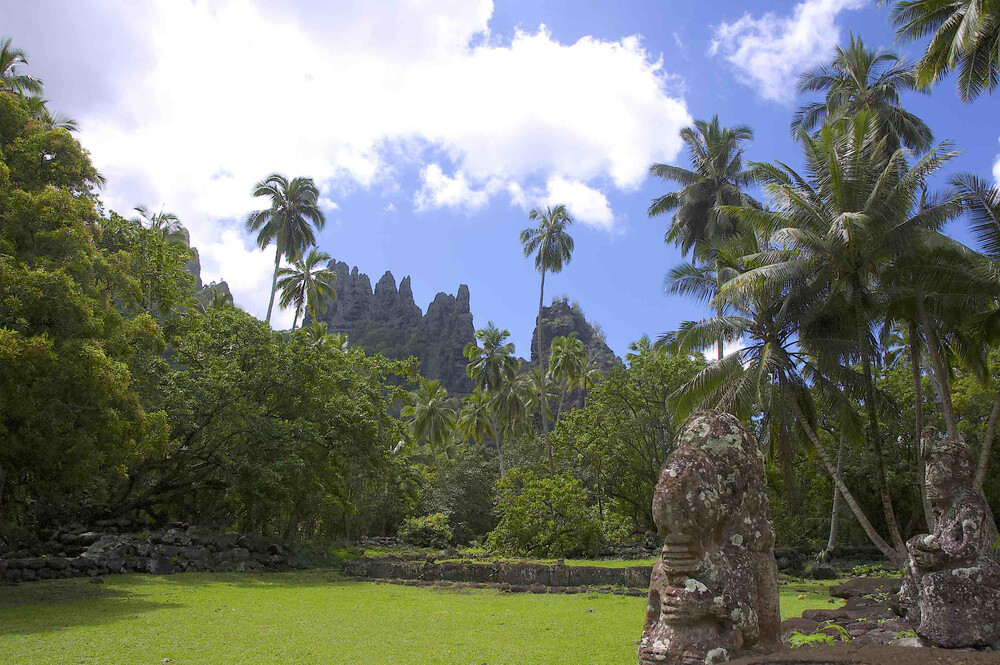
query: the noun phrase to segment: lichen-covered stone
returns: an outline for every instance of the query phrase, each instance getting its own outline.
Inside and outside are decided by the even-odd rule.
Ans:
[[[982,497],[972,489],[972,467],[965,442],[944,437],[931,427],[924,434],[931,454],[926,473],[926,488],[937,522],[934,533],[915,536],[907,543],[909,557],[898,602],[921,638],[934,646],[953,648],[988,646],[1000,640],[1000,565],[993,557],[986,521],[989,513]]]
[[[644,629],[638,653],[641,665],[701,665],[725,661],[757,646],[776,644],[779,630],[777,571],[773,552],[774,534],[766,491],[763,458],[752,438],[734,416],[716,412],[699,412],[690,417],[679,436],[677,448],[662,467],[653,500],[653,516],[665,544],[652,572]]]

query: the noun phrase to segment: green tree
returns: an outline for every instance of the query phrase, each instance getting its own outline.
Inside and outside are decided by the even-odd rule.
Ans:
[[[42,93],[43,81],[25,74],[21,74],[18,70],[21,65],[28,66],[28,61],[25,52],[21,49],[13,47],[11,38],[0,40],[0,90],[20,95],[27,93],[38,95]]]
[[[804,177],[787,168],[759,164],[755,173],[778,208],[772,211],[727,207],[726,212],[763,231],[776,230],[771,238],[784,249],[760,255],[761,265],[730,280],[720,290],[734,299],[752,297],[753,290],[795,288],[807,284],[815,300],[799,327],[800,341],[817,361],[823,375],[834,377],[833,383],[858,386],[867,416],[866,441],[874,456],[875,476],[897,561],[905,551],[889,495],[878,418],[878,400],[873,375],[873,364],[878,360],[875,333],[882,316],[882,270],[923,237],[938,230],[961,210],[955,199],[948,199],[914,212],[915,196],[924,181],[955,154],[946,146],[939,146],[909,167],[900,149],[887,158],[877,118],[867,110],[837,126],[826,125],[816,137],[803,137],[808,174]],[[855,381],[850,372],[851,361],[860,361],[862,375]],[[788,406],[794,409],[798,403],[793,399]],[[806,419],[796,412],[800,423]]]
[[[71,132],[79,131],[78,124],[76,120],[62,113],[52,113],[48,106],[48,100],[38,96],[32,96],[24,98],[30,116],[36,121],[41,123],[48,129],[64,129]]]
[[[740,231],[738,219],[721,211],[719,206],[757,206],[756,202],[742,190],[751,182],[751,175],[743,166],[743,156],[747,143],[753,140],[753,132],[749,126],[742,125],[731,128],[720,126],[717,115],[709,122],[698,120],[695,125],[681,130],[680,135],[687,147],[692,170],[668,164],[653,164],[649,170],[649,175],[681,185],[682,189],[662,195],[654,199],[648,209],[648,216],[653,217],[674,212],[664,240],[680,247],[683,257],[692,252],[692,265],[697,260],[714,265],[716,248],[736,236]],[[718,340],[718,359],[723,357],[723,344]],[[720,272],[716,270],[717,286],[722,283]]]
[[[529,220],[536,222],[537,226],[524,229],[520,234],[520,240],[525,258],[534,255],[535,268],[541,275],[539,304],[536,325],[538,340],[538,359],[541,377],[545,375],[545,357],[542,343],[543,335],[543,310],[545,277],[547,272],[558,273],[570,262],[575,244],[567,229],[574,223],[564,204],[543,209],[535,207],[529,214]],[[540,409],[543,435],[551,473],[555,470],[548,430],[546,409]],[[539,402],[545,402],[543,393],[544,381],[539,381]]]
[[[914,41],[930,35],[930,41],[917,67],[917,83],[921,86],[928,86],[938,81],[953,69],[958,71],[957,87],[963,101],[970,102],[986,91],[992,93],[1000,83],[1000,4],[993,0],[882,0],[883,4],[893,1],[890,19],[897,27],[897,40]]]
[[[292,328],[293,333],[300,316],[307,308],[312,317],[326,310],[327,302],[333,301],[336,297],[335,285],[336,273],[328,267],[321,267],[321,263],[330,261],[330,255],[312,248],[307,255],[294,261],[291,267],[279,269],[277,286],[281,293],[280,305],[283,309],[293,305],[295,312]]]
[[[322,230],[325,225],[325,217],[319,206],[319,192],[312,178],[298,177],[289,180],[283,175],[275,173],[254,185],[253,192],[254,197],[267,197],[270,201],[270,207],[250,213],[246,221],[246,231],[258,234],[256,240],[259,247],[265,250],[272,242],[276,245],[274,270],[266,321],[270,323],[279,274],[280,264],[283,257],[288,260],[296,260],[308,247],[316,245],[315,230]]]
[[[890,154],[902,145],[917,153],[925,152],[932,145],[933,135],[929,127],[918,117],[901,107],[900,92],[917,90],[916,75],[911,66],[894,53],[867,48],[861,39],[852,34],[846,51],[839,46],[831,63],[819,66],[802,74],[797,85],[799,94],[821,92],[825,94],[825,101],[808,103],[797,111],[791,125],[793,133],[812,132],[827,119],[836,121],[864,110],[872,112],[877,119],[880,131],[886,138],[886,149]]]
[[[554,338],[551,345],[550,373],[560,390],[559,398],[554,420],[558,422],[566,395],[581,384],[588,370],[588,357],[582,341],[578,339],[576,332],[571,332],[569,336],[562,336]]]
[[[500,402],[509,397],[509,392],[517,371],[518,361],[513,357],[514,345],[507,341],[511,335],[508,329],[499,330],[491,320],[486,328],[478,329],[475,333],[476,340],[468,343],[464,349],[464,354],[468,361],[467,374],[481,394],[477,399],[488,399],[490,403],[488,410],[491,418],[491,431],[500,465],[501,477],[506,473],[506,467],[497,414],[504,411]]]
[[[409,420],[414,437],[417,442],[424,441],[429,447],[437,471],[439,483],[444,483],[445,478],[440,461],[439,449],[443,447],[456,428],[456,409],[446,390],[438,380],[429,380],[421,377],[418,389],[411,394],[410,402],[402,411],[403,417]]]

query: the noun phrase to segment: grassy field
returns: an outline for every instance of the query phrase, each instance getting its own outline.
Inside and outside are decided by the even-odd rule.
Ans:
[[[634,662],[646,599],[593,594],[565,595],[510,594],[483,590],[455,590],[346,582],[325,571],[261,574],[180,574],[162,577],[142,575],[108,577],[101,586],[81,579],[40,582],[0,588],[0,662],[8,665],[145,664],[157,663],[231,665],[276,663],[399,664],[437,663],[458,665],[542,663],[613,664]],[[783,614],[811,607],[828,607],[825,586],[810,583],[782,586]]]

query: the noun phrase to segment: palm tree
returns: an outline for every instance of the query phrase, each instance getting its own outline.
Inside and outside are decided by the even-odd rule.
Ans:
[[[826,120],[835,120],[851,116],[862,110],[871,111],[877,117],[881,133],[886,137],[886,150],[891,154],[901,145],[921,154],[931,147],[933,136],[931,130],[921,119],[901,107],[900,92],[917,90],[916,75],[912,67],[895,53],[867,48],[861,40],[852,34],[846,51],[839,47],[831,64],[819,66],[802,74],[797,85],[799,94],[815,92],[825,92],[825,101],[808,103],[797,111],[791,125],[793,135],[813,131]]]
[[[488,438],[496,437],[495,418],[491,409],[492,395],[477,386],[472,393],[463,399],[463,406],[458,416],[457,425],[461,434],[477,443],[481,443]],[[500,470],[503,471],[503,463]]]
[[[234,307],[234,300],[232,294],[227,290],[223,291],[215,283],[206,288],[211,291],[211,297],[208,301],[204,309],[218,309],[230,307]]]
[[[799,321],[812,302],[808,290],[800,288],[785,289],[779,284],[766,284],[744,294],[725,287],[717,298],[727,300],[728,314],[712,318],[681,323],[679,331],[662,335],[658,343],[680,353],[688,353],[710,348],[719,337],[728,342],[742,340],[744,346],[726,355],[721,361],[709,365],[678,390],[672,398],[679,417],[705,406],[731,413],[744,420],[759,412],[765,415],[763,431],[781,466],[782,480],[790,507],[794,511],[796,496],[789,435],[794,423],[806,432],[839,493],[844,499],[873,543],[894,561],[900,556],[877,532],[842,480],[839,461],[835,466],[819,439],[812,417],[815,409],[807,378],[824,387],[827,383],[810,356],[797,342]],[[832,399],[828,406],[839,414],[844,432],[857,427],[853,406],[835,390],[826,390]],[[770,249],[761,243],[761,250]]]
[[[761,265],[732,279],[720,289],[731,300],[751,296],[754,289],[807,285],[815,302],[799,326],[799,340],[822,365],[818,370],[845,385],[858,384],[867,416],[866,441],[874,455],[876,483],[881,496],[884,516],[899,558],[905,550],[889,497],[878,417],[878,403],[872,372],[877,353],[875,332],[883,313],[879,310],[884,300],[882,271],[928,233],[934,232],[960,212],[960,201],[950,198],[913,213],[917,193],[926,179],[956,154],[946,146],[939,146],[908,167],[901,149],[886,157],[877,116],[864,110],[851,119],[825,126],[815,137],[802,136],[808,173],[806,178],[784,166],[758,165],[754,172],[778,208],[774,211],[727,207],[725,211],[760,229],[778,229],[771,238],[781,248],[756,257]],[[862,376],[858,382],[850,374],[851,364],[860,361]]]
[[[507,472],[498,422],[498,413],[503,411],[501,402],[509,397],[510,386],[514,383],[518,362],[513,356],[514,345],[506,341],[510,336],[510,330],[499,330],[491,320],[486,327],[475,332],[476,341],[469,342],[464,349],[464,355],[468,360],[467,373],[483,396],[488,397],[491,402],[489,411],[491,420],[491,431],[500,464],[501,478]]]
[[[976,237],[984,255],[996,265],[1000,263],[1000,187],[992,186],[987,182],[970,174],[960,174],[952,179],[951,183],[963,199],[973,233]],[[982,492],[1000,414],[1000,390],[997,391],[974,477],[974,487],[978,492]],[[1000,309],[994,308],[983,317],[996,328],[995,322],[1000,315]]]
[[[543,310],[545,277],[547,272],[558,273],[570,262],[575,243],[567,230],[574,222],[563,204],[547,208],[534,208],[529,214],[529,219],[538,225],[521,230],[520,240],[525,258],[534,255],[534,263],[541,276],[539,304],[536,322],[538,360],[541,376],[545,373],[545,360],[543,340]],[[550,472],[554,473],[555,468],[548,431],[546,409],[541,409],[542,431],[549,462]],[[544,401],[544,395],[539,391],[539,401]],[[544,382],[540,381],[538,390],[542,390]]]
[[[680,246],[683,257],[692,252],[692,265],[697,260],[707,263],[714,263],[714,250],[739,233],[739,222],[734,216],[719,212],[719,206],[758,206],[756,202],[741,189],[751,182],[751,174],[743,168],[743,154],[747,143],[753,140],[753,131],[749,126],[741,125],[732,128],[720,127],[718,116],[714,116],[710,122],[696,121],[694,126],[682,129],[680,135],[687,147],[693,170],[667,164],[656,163],[650,167],[649,174],[662,180],[675,182],[684,188],[656,197],[648,208],[648,216],[653,217],[673,212],[673,216],[665,236],[665,242]],[[723,357],[722,342],[718,341],[718,359]]]
[[[250,213],[246,221],[247,232],[257,232],[256,242],[261,249],[266,249],[273,241],[276,246],[273,278],[266,320],[270,324],[281,259],[296,260],[307,247],[316,245],[315,229],[322,230],[325,225],[325,217],[319,206],[319,192],[312,178],[297,177],[289,181],[285,176],[275,173],[254,185],[253,192],[254,197],[266,197],[270,199],[270,207]]]
[[[0,41],[0,91],[5,91],[22,96],[26,93],[38,95],[42,94],[43,81],[25,74],[18,73],[18,66],[27,65],[28,61],[25,52],[21,49],[12,48],[12,39],[8,38]]]
[[[924,87],[935,83],[954,69],[958,70],[957,88],[963,101],[970,102],[984,91],[994,92],[1000,84],[1000,4],[993,0],[882,0],[882,4],[894,3],[890,18],[897,28],[897,40],[914,41],[932,35],[927,49],[917,66],[917,84]]]
[[[42,124],[48,129],[65,129],[68,131],[74,132],[79,130],[78,124],[75,119],[60,113],[53,114],[48,107],[48,101],[40,96],[30,96],[24,98],[25,104],[32,119]]]
[[[291,267],[279,269],[277,286],[281,293],[280,305],[283,309],[294,305],[295,311],[292,328],[293,333],[300,315],[307,309],[313,317],[326,310],[326,303],[336,298],[335,284],[336,280],[336,273],[328,267],[320,267],[323,262],[329,262],[331,257],[327,253],[311,249],[306,257],[297,259]]]
[[[169,242],[176,244],[188,244],[188,237],[183,225],[179,218],[176,214],[164,211],[162,207],[157,212],[143,204],[138,204],[133,210],[139,214],[131,220],[144,227],[158,232]]]
[[[551,345],[550,374],[559,387],[560,394],[557,409],[555,415],[555,422],[558,422],[566,395],[580,384],[582,378],[587,372],[588,357],[582,341],[578,339],[576,332],[571,332],[569,336],[560,336],[553,339]]]
[[[425,441],[429,447],[438,475],[439,484],[445,481],[438,453],[439,448],[443,446],[456,427],[456,414],[454,405],[447,392],[438,380],[430,380],[420,377],[420,384],[417,390],[411,394],[411,401],[402,411],[402,417],[409,419],[415,441]]]

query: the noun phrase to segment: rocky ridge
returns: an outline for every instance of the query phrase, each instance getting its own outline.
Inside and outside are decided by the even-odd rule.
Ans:
[[[403,278],[398,286],[392,273],[387,271],[372,288],[370,278],[356,267],[350,268],[346,263],[331,260],[330,266],[336,274],[336,299],[327,302],[326,310],[315,318],[327,324],[329,332],[347,333],[351,346],[359,346],[371,353],[380,353],[390,358],[402,359],[413,355],[420,361],[420,373],[426,377],[440,380],[450,393],[461,394],[471,392],[472,386],[465,372],[466,360],[463,355],[464,346],[474,339],[475,330],[470,307],[470,294],[467,285],[460,285],[456,295],[438,293],[424,312],[415,304],[409,276]]]

